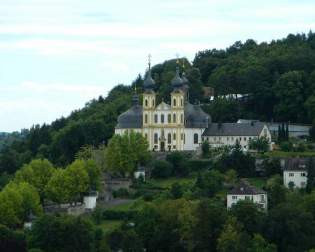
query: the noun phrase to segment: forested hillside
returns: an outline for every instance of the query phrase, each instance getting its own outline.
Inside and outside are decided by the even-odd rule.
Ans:
[[[191,65],[186,59],[180,59],[181,71],[185,70],[187,77],[190,81],[190,102],[201,101],[205,110],[211,115],[214,121],[234,121],[241,117],[290,122],[311,123],[315,117],[315,33],[291,35],[284,39],[270,42],[257,44],[254,40],[248,40],[244,43],[236,42],[225,50],[214,49],[198,52]],[[65,166],[74,160],[75,153],[84,145],[95,145],[106,144],[113,134],[117,116],[130,106],[134,85],[137,85],[138,92],[141,93],[143,78],[139,75],[130,86],[118,85],[105,98],[101,96],[97,99],[88,102],[85,107],[72,113],[69,117],[57,119],[50,125],[36,125],[31,128],[25,138],[16,139],[1,150],[0,155],[0,173],[4,172],[13,173],[24,164],[35,158],[47,158],[58,166]],[[174,75],[177,60],[170,60],[161,64],[155,65],[152,69],[160,99],[169,100],[170,82]],[[231,94],[249,94],[250,99],[244,103],[231,99],[218,98],[210,103],[208,98],[204,97],[201,89],[205,86],[213,87],[216,95]]]

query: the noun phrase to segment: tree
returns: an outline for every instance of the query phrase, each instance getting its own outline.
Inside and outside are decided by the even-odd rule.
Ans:
[[[265,171],[265,175],[268,177],[272,177],[270,176],[277,174],[281,174],[282,171],[281,170],[280,160],[278,159],[267,159],[263,161],[263,166]]]
[[[33,186],[38,192],[40,196],[42,203],[45,197],[45,188],[48,182],[53,175],[55,171],[55,169],[51,163],[48,160],[44,159],[34,159],[36,160],[32,160],[29,164],[25,165],[19,170],[16,172],[15,176],[14,181],[18,183],[21,182],[26,182]]]
[[[269,140],[265,137],[260,137],[256,139],[251,139],[249,142],[249,148],[253,150],[257,150],[259,152],[263,153],[268,151],[269,149]]]
[[[5,251],[12,252],[17,251],[21,252],[25,252],[27,251],[26,244],[26,240],[24,234],[20,231],[14,231],[10,229],[3,225],[0,225],[0,251]]]
[[[40,204],[40,199],[38,194],[34,187],[24,182],[18,183],[10,182],[0,193],[0,198],[1,202],[0,207],[0,223],[6,225],[10,227],[15,227],[21,225],[28,217],[30,213],[32,213],[38,216],[43,212],[42,207]]]
[[[310,96],[309,96],[307,100],[305,101],[304,105],[308,115],[309,121],[310,121],[314,120],[315,116],[315,94],[314,94]]]
[[[72,202],[76,202],[82,198],[83,193],[87,193],[89,186],[89,175],[84,166],[85,166],[85,162],[81,160],[77,160],[67,167],[65,171],[65,175],[67,179],[67,188],[69,193],[70,199]]]
[[[208,200],[201,200],[197,206],[194,215],[195,220],[192,231],[193,238],[195,245],[195,251],[215,251],[217,245],[218,239],[227,216],[226,209],[224,206],[216,202]]]
[[[131,175],[136,170],[138,165],[146,163],[150,159],[150,154],[148,150],[148,142],[141,134],[132,132],[121,135],[114,135],[110,141],[106,150],[106,155],[107,167],[108,171],[118,174],[123,175]]]
[[[290,71],[281,75],[276,83],[273,88],[273,91],[277,99],[277,103],[275,107],[275,113],[284,121],[303,121],[305,116],[304,103],[303,105],[304,97],[304,91],[306,84],[305,76],[305,72],[301,71]]]
[[[195,194],[200,197],[213,197],[216,193],[222,189],[224,178],[222,174],[218,171],[216,170],[212,170],[207,172],[202,176],[198,176],[197,180],[194,187]]]
[[[239,252],[246,251],[246,249],[249,238],[247,234],[243,232],[242,227],[242,225],[236,220],[237,219],[232,217],[227,220],[219,237],[218,236],[217,247],[217,251],[222,252]]]
[[[39,248],[44,251],[51,252],[55,251],[66,252],[93,251],[94,239],[94,226],[85,218],[77,217],[66,215],[56,216],[48,215],[44,215],[44,216],[36,220],[32,227],[30,234],[30,247],[35,248]]]
[[[283,185],[282,177],[278,174],[273,176],[267,181],[268,199],[270,208],[272,208],[281,203],[285,202],[286,200],[286,189]]]
[[[70,191],[68,187],[69,181],[68,175],[67,177],[66,174],[65,170],[61,169],[57,169],[49,181],[46,187],[46,191],[47,199],[60,204],[62,203],[66,203],[70,201]]]
[[[188,171],[187,169],[186,162],[185,164],[186,159],[185,155],[181,152],[177,151],[174,151],[167,155],[166,160],[167,161],[171,164],[172,164],[173,170],[174,175],[180,176],[181,175],[187,175]]]
[[[231,210],[231,214],[236,218],[238,222],[242,223],[245,231],[250,234],[256,233],[260,233],[262,231],[262,227],[265,220],[265,216],[264,212],[261,211],[256,204],[251,201],[247,200],[242,201],[242,200],[236,204],[232,206]]]
[[[254,236],[251,241],[250,244],[249,248],[246,250],[249,252],[277,252],[277,247],[273,244],[268,243],[260,234],[254,234]]]
[[[169,177],[173,175],[173,169],[172,165],[168,162],[164,160],[156,160],[155,162],[154,160],[151,176],[155,178],[165,178]]]
[[[314,142],[315,140],[315,120],[314,118],[312,126],[309,131],[310,137]]]
[[[203,157],[208,157],[210,153],[210,146],[208,141],[204,141],[202,144],[202,153]]]
[[[170,191],[170,193],[173,199],[177,199],[181,198],[183,194],[183,190],[181,185],[177,182],[176,182],[172,184]]]

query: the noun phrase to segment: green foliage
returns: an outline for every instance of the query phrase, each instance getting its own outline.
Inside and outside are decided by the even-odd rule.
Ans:
[[[312,127],[310,128],[310,132],[309,130],[311,140],[315,142],[315,118],[312,125]]]
[[[0,193],[0,198],[1,202],[0,207],[0,223],[6,225],[10,227],[15,227],[21,225],[28,217],[30,213],[32,213],[37,216],[41,214],[43,210],[40,204],[40,200],[39,195],[33,186],[29,184],[24,182],[18,183],[10,182]]]
[[[255,175],[255,159],[251,156],[250,155],[243,152],[240,145],[237,143],[233,148],[231,152],[224,152],[221,156],[214,164],[214,168],[222,172],[225,172],[230,169],[234,169],[241,177],[251,177]]]
[[[175,183],[173,184],[172,185],[170,191],[171,197],[174,199],[178,199],[182,197],[183,193],[183,191],[182,187],[179,183]]]
[[[33,186],[38,192],[40,196],[42,201],[45,197],[45,188],[48,182],[53,175],[55,171],[55,169],[51,163],[48,160],[44,159],[35,159],[37,160],[32,160],[29,164],[25,165],[19,170],[16,172],[15,176],[14,181],[18,182],[26,182]]]
[[[166,160],[170,163],[172,164],[173,170],[173,174],[177,176],[184,176],[188,174],[189,172],[188,168],[186,164],[187,159],[184,153],[179,151],[174,151],[167,155]]]
[[[269,140],[265,137],[260,137],[256,139],[251,139],[249,142],[249,148],[253,150],[257,150],[259,152],[263,153],[268,151],[269,149],[269,144],[270,144]]]
[[[218,171],[216,170],[212,170],[202,174],[199,173],[196,182],[194,186],[194,189],[196,196],[201,197],[213,197],[216,193],[222,189],[223,185],[224,178],[222,174]]]
[[[282,172],[281,168],[280,161],[279,159],[267,159],[263,161],[263,167],[265,171],[265,175],[268,177],[272,177],[270,176],[277,174],[281,174]]]
[[[164,160],[157,160],[153,162],[153,167],[151,175],[154,178],[165,178],[169,177],[173,175],[173,169],[172,165],[168,162]]]
[[[30,235],[30,248],[39,248],[45,251],[49,252],[58,251],[62,252],[65,251],[69,252],[74,251],[80,251],[84,252],[93,251],[94,237],[94,226],[87,220],[83,218],[70,216],[56,216],[46,215],[36,220],[32,227]]]
[[[21,252],[25,252],[27,251],[26,246],[26,241],[25,237],[23,233],[19,231],[14,231],[10,229],[3,225],[0,225],[0,251],[12,251],[12,252],[16,251]]]
[[[204,141],[202,144],[201,148],[202,150],[202,156],[204,157],[208,157],[210,153],[210,146],[208,141]]]
[[[138,168],[138,165],[147,163],[150,158],[150,154],[148,150],[148,141],[139,133],[132,132],[121,135],[114,135],[110,141],[106,150],[106,159],[107,165],[106,169],[110,172],[124,176],[127,175],[132,175],[134,171]]]

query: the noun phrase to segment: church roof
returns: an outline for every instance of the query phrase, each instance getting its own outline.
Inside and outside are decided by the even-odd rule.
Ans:
[[[123,113],[118,117],[118,123],[116,127],[116,128],[121,129],[125,129],[129,128],[133,129],[142,128],[143,116],[142,118],[143,109],[141,105],[133,105],[130,109]]]
[[[255,122],[251,123],[215,123],[209,124],[209,127],[204,131],[203,136],[259,136],[263,129],[265,125],[266,124],[258,122],[254,123]]]
[[[188,128],[207,128],[209,124],[210,122],[211,124],[211,118],[208,114],[203,111],[199,105],[193,105],[187,102],[188,103],[185,103],[184,111],[185,123],[185,127]]]
[[[177,66],[176,71],[176,73],[174,78],[172,79],[171,83],[173,88],[181,88],[183,85],[184,84],[183,81],[180,76],[179,72],[179,68]]]

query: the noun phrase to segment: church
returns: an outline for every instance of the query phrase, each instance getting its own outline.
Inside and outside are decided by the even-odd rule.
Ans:
[[[267,126],[261,123],[230,123],[214,124],[211,120],[211,116],[204,112],[199,104],[190,104],[188,97],[189,82],[183,71],[181,75],[177,66],[175,75],[171,82],[172,89],[171,94],[171,101],[169,105],[163,101],[158,105],[156,101],[155,82],[152,77],[150,65],[143,86],[144,91],[142,106],[139,102],[139,96],[135,93],[132,99],[132,107],[118,117],[118,122],[115,129],[115,134],[123,134],[132,131],[140,133],[146,138],[149,144],[149,149],[153,151],[194,151],[201,145],[202,141],[208,141],[212,147],[217,147],[225,145],[233,145],[238,141],[245,151],[248,147],[248,142],[252,139],[264,136],[271,140],[271,136]]]

